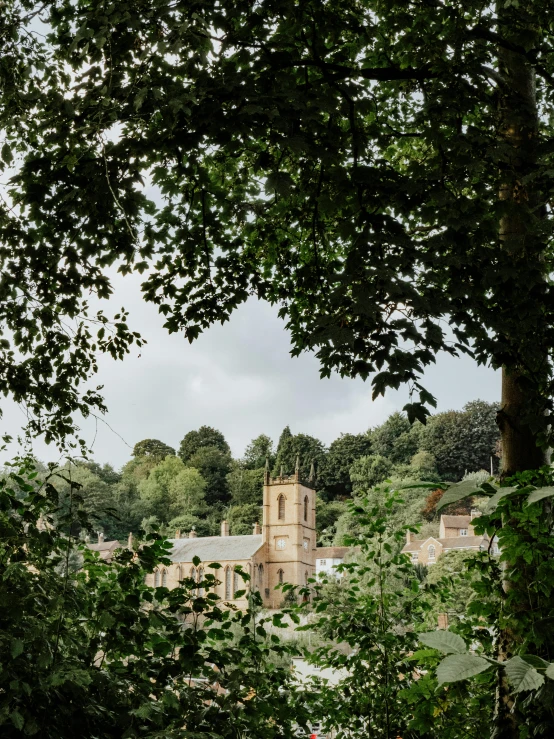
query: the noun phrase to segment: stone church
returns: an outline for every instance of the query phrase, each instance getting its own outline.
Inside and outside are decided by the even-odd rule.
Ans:
[[[205,573],[213,573],[221,583],[214,590],[223,600],[242,605],[245,599],[235,599],[235,592],[249,589],[236,570],[238,565],[251,576],[249,587],[260,592],[264,605],[268,608],[279,608],[283,599],[283,591],[274,589],[278,584],[286,582],[303,587],[316,572],[316,522],[314,478],[312,474],[309,481],[301,480],[298,461],[294,475],[271,478],[267,466],[264,479],[262,527],[255,523],[252,535],[230,536],[227,521],[221,522],[221,536],[198,537],[193,530],[183,539],[177,531],[175,539],[170,539],[172,549],[169,555],[172,564],[157,570],[146,579],[150,586],[178,587],[181,579],[189,576],[201,582]],[[212,563],[220,563],[221,569],[215,570],[207,567]],[[202,560],[197,568],[193,563],[194,556]]]

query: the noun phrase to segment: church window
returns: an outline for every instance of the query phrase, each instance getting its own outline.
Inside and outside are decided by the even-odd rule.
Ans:
[[[241,589],[239,572],[236,570],[234,570],[233,585],[233,597],[236,597],[236,593]]]
[[[168,570],[164,569],[162,571],[162,587],[167,587],[167,571]]]
[[[308,505],[309,501],[308,500],[308,496],[305,496],[304,501],[304,521],[308,521]]]
[[[154,587],[159,587],[160,583],[160,572],[157,570],[155,570],[154,577]]]
[[[319,560],[320,565],[322,566],[326,566],[327,562],[326,564],[326,559],[323,559]]]
[[[263,588],[264,574],[264,568],[262,564],[260,564],[258,570],[258,575],[260,588]]]
[[[435,546],[431,544],[428,548],[428,560],[430,561],[435,560],[436,553]]]
[[[278,518],[280,519],[284,519],[285,517],[285,496],[281,494],[278,498]]]
[[[279,569],[278,572],[278,580],[279,584],[282,584],[284,581],[284,571],[281,569]]]
[[[282,550],[285,549],[286,545],[286,540],[283,538],[278,538],[276,541],[276,547],[278,550]]]
[[[225,598],[230,600],[231,596],[231,568],[227,566],[225,573]]]
[[[303,547],[305,551],[308,551],[309,547],[309,541],[308,539],[304,539],[303,542]]]
[[[201,584],[204,578],[204,570],[202,567],[198,569],[198,580],[199,584]],[[198,589],[198,595],[203,597],[204,593],[204,589],[201,585]]]

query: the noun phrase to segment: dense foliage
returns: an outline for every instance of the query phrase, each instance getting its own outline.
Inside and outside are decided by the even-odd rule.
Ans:
[[[167,543],[154,534],[135,541],[134,550],[123,549],[109,565],[54,527],[55,520],[71,531],[74,520],[86,526],[77,486],[72,486],[71,502],[60,521],[57,490],[50,482],[38,487],[32,467],[25,463],[0,484],[0,734],[8,739],[35,736],[47,739],[161,737],[260,738],[291,739],[307,717],[291,680],[287,661],[282,659],[290,649],[266,637],[265,621],[259,614],[259,597],[252,592],[250,610],[239,612],[223,608],[209,588],[216,581],[216,568],[199,584],[187,578],[174,590],[147,587],[144,577],[159,564],[167,563]]]

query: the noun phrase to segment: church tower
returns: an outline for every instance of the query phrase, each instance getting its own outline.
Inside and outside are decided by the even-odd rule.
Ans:
[[[266,551],[267,570],[265,582],[264,602],[270,607],[278,607],[283,599],[282,591],[275,590],[275,586],[282,582],[286,582],[300,586],[305,586],[309,577],[315,574],[315,553],[316,545],[314,472],[313,467],[308,481],[301,480],[299,458],[297,458],[295,474],[289,476],[282,473],[276,478],[270,478],[268,464],[265,472],[263,498],[263,541]]]

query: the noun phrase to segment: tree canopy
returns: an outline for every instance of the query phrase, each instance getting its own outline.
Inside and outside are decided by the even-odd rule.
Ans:
[[[375,394],[409,381],[415,396],[407,408],[410,417],[423,419],[433,396],[420,385],[421,370],[440,352],[472,352],[478,361],[507,369],[502,423],[506,440],[547,429],[544,410],[550,403],[550,349],[553,344],[550,282],[551,107],[554,69],[550,4],[544,0],[492,4],[481,1],[441,4],[342,0],[331,5],[312,0],[302,3],[201,2],[177,6],[167,0],[146,0],[112,9],[65,0],[43,4],[11,0],[6,18],[2,100],[3,164],[15,169],[6,197],[17,208],[3,207],[0,234],[4,249],[3,325],[13,338],[5,339],[2,387],[38,413],[34,429],[63,434],[71,411],[103,405],[97,390],[81,396],[78,389],[95,370],[96,350],[122,356],[138,338],[128,327],[125,312],[89,321],[85,295],[89,289],[106,298],[111,289],[106,267],[117,262],[121,271],[145,271],[144,297],[158,305],[169,331],[183,330],[191,341],[211,323],[224,320],[252,294],[278,305],[291,334],[294,354],[314,348],[325,376],[335,369],[346,375],[371,376]],[[48,38],[35,34],[31,19],[40,9]],[[62,315],[74,321],[75,329],[65,330]],[[527,441],[519,446],[532,457]]]
[[[179,447],[179,456],[184,462],[188,462],[201,448],[210,447],[217,449],[224,454],[230,454],[230,448],[222,432],[209,426],[203,425],[199,429],[188,432],[182,440]]]

